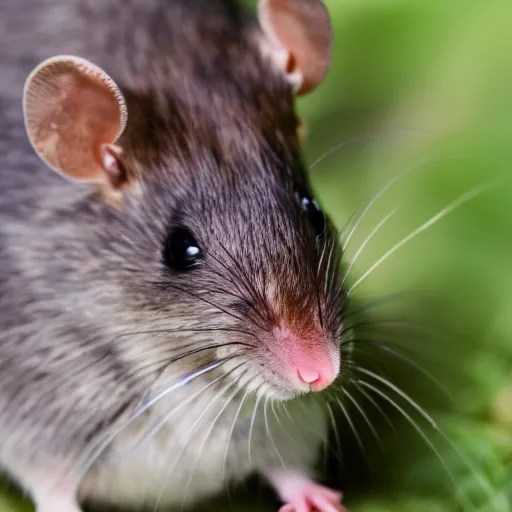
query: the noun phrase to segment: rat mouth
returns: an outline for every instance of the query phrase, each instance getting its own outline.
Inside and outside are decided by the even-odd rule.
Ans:
[[[275,362],[248,360],[242,361],[240,357],[235,357],[223,363],[223,371],[236,388],[248,394],[260,395],[266,398],[283,401],[293,400],[305,395],[318,394],[329,388],[339,375],[338,367],[329,382],[325,380],[321,381],[316,375],[307,375],[313,382],[308,382],[302,379],[308,378],[303,374],[293,375],[289,368],[284,368],[280,365],[276,365]]]
[[[338,344],[323,333],[308,333],[299,337],[288,328],[280,326],[260,338],[257,344],[245,347],[234,345],[217,350],[217,358],[225,360],[222,371],[229,374],[229,380],[237,382],[232,385],[248,393],[261,393],[270,398],[281,400],[290,400],[306,394],[321,392],[330,386],[337,378],[340,372],[340,350]]]

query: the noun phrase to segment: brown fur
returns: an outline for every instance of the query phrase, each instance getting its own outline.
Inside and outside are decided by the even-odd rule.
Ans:
[[[300,193],[310,190],[299,152],[293,94],[288,84],[259,50],[259,27],[229,0],[3,0],[0,6],[0,255],[2,259],[0,282],[0,464],[38,500],[64,473],[75,486],[82,454],[126,420],[142,400],[178,377],[219,356],[219,351],[209,351],[170,365],[170,360],[193,343],[203,346],[236,342],[247,344],[227,350],[245,365],[220,383],[237,383],[240,393],[218,422],[202,452],[193,441],[173,475],[164,472],[189,434],[190,426],[218,395],[219,386],[201,394],[201,389],[218,374],[208,375],[163,401],[102,453],[80,489],[83,498],[123,503],[154,502],[159,489],[168,485],[165,501],[193,500],[222,488],[222,477],[211,468],[218,466],[236,407],[246,389],[257,390],[264,397],[294,398],[298,394],[280,379],[278,365],[263,341],[250,348],[254,340],[270,340],[272,328],[283,323],[308,339],[321,334],[334,352],[340,324],[339,278],[325,256],[337,242],[331,225],[319,240],[300,204]],[[72,183],[48,170],[31,150],[23,130],[20,96],[26,75],[39,61],[58,53],[75,54],[99,65],[117,81],[127,100],[129,121],[121,141],[123,162],[131,178],[120,211],[102,201],[89,187]],[[246,459],[249,410],[238,421],[225,479],[236,479],[280,464],[266,433],[260,409],[254,433],[258,449],[253,461]],[[183,224],[194,233],[205,254],[199,268],[177,276],[162,263],[163,244],[169,232]],[[318,439],[296,424],[288,428],[304,449],[299,452],[274,422],[274,435],[287,462],[307,472],[317,456]],[[145,432],[197,390],[200,397],[127,463],[139,428]],[[325,417],[311,406],[312,421],[325,435]],[[208,427],[220,409],[216,404],[204,419]],[[190,473],[192,484],[190,495],[182,497]],[[203,477],[193,479],[196,459]],[[205,432],[203,424],[195,439]]]

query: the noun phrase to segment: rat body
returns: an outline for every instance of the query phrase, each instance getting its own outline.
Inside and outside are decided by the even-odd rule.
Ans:
[[[0,466],[32,496],[39,512],[76,512],[82,500],[126,506],[189,504],[222,489],[226,484],[258,471],[272,483],[290,510],[341,511],[340,495],[310,481],[327,428],[325,406],[316,393],[334,381],[340,369],[339,346],[341,294],[336,264],[338,247],[334,230],[314,200],[301,162],[293,95],[311,90],[326,73],[331,30],[324,7],[318,1],[261,2],[259,24],[229,0],[6,0],[0,8],[0,33],[7,43],[0,52],[0,252]],[[203,368],[210,368],[166,395],[132,421],[140,407],[174,382]],[[22,108],[23,83],[32,68],[43,61],[26,82]],[[271,402],[285,400],[286,414]]]

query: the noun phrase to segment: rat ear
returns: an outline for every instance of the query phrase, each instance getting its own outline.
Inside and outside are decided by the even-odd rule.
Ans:
[[[116,189],[121,186],[126,177],[121,164],[121,149],[115,143],[123,132],[127,119],[127,110],[123,96],[114,81],[102,70],[86,60],[72,56],[57,56],[42,62],[28,77],[25,86],[23,100],[25,125],[29,140],[40,158],[55,170],[73,179],[107,185]]]
[[[296,90],[297,94],[304,94],[315,88],[324,78],[330,65],[333,37],[329,14],[321,0],[259,0],[259,20],[264,33],[273,45],[275,56],[279,59],[279,64]]]

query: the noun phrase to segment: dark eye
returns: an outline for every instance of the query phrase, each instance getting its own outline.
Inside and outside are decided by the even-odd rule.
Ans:
[[[302,195],[300,199],[302,207],[307,214],[312,225],[316,233],[317,237],[321,236],[325,230],[325,217],[318,204],[314,199],[307,195]]]
[[[180,228],[174,230],[168,237],[165,243],[163,255],[165,264],[174,271],[181,272],[189,270],[196,266],[202,256],[202,252],[197,242],[192,234],[186,229]]]

